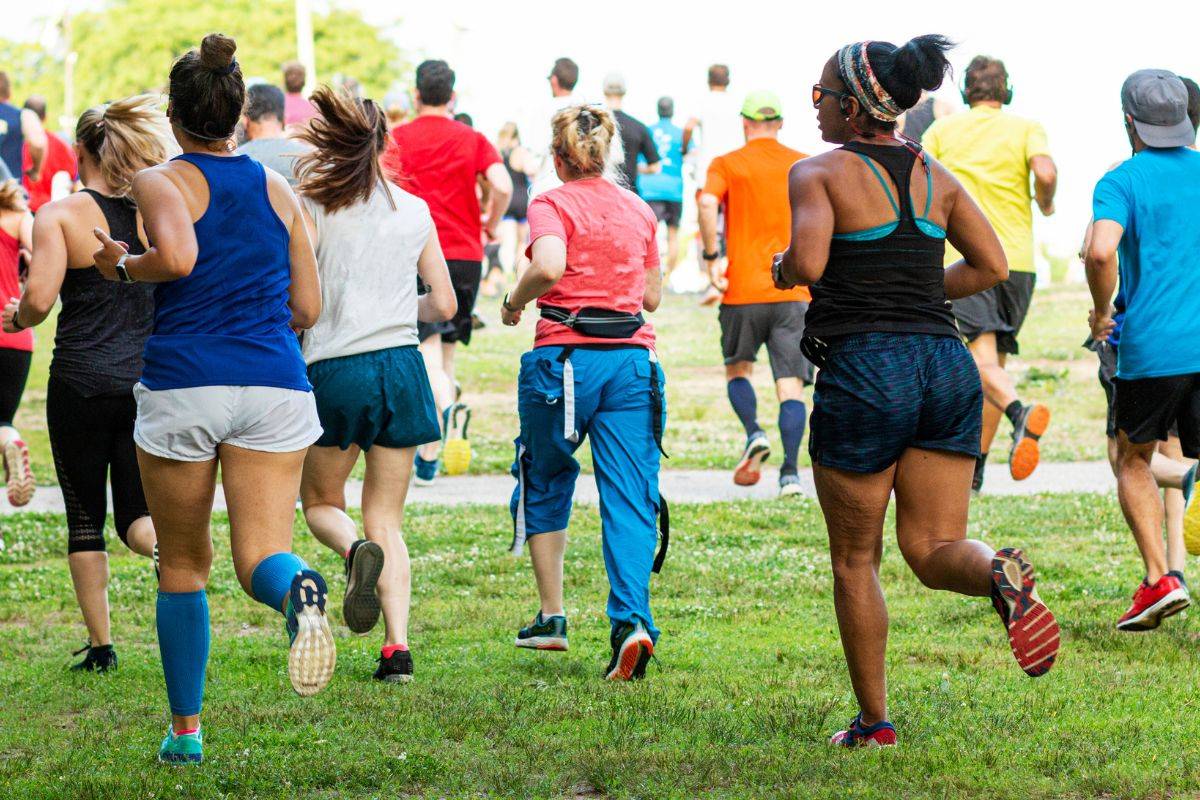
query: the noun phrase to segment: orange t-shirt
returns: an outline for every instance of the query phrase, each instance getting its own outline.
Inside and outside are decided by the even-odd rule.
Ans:
[[[720,199],[725,205],[728,286],[722,302],[729,305],[799,301],[810,302],[811,296],[806,286],[783,290],[775,289],[771,273],[772,256],[787,249],[791,236],[791,211],[788,193],[788,174],[791,166],[807,155],[782,145],[772,137],[750,140],[742,148],[715,158],[709,167],[704,192]]]

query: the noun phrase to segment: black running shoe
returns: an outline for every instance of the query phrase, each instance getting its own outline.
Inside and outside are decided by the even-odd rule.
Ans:
[[[384,565],[384,552],[378,543],[359,539],[352,544],[345,560],[346,588],[343,604],[343,617],[349,629],[356,634],[366,634],[377,624],[381,610],[376,587]]]
[[[111,669],[115,670],[119,664],[113,645],[92,646],[90,643],[79,650],[75,651],[72,655],[86,654],[83,661],[71,666],[70,670],[74,672],[95,672],[104,673]]]
[[[379,665],[372,678],[385,682],[410,682],[413,675],[413,661],[410,650],[397,650],[387,657],[382,656],[378,659]]]
[[[636,680],[644,677],[646,666],[654,652],[654,644],[650,636],[641,623],[634,624],[626,622],[617,626],[611,635],[612,656],[605,673],[606,680]]]

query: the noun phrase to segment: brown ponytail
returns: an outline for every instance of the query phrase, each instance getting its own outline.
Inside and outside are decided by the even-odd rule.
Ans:
[[[163,163],[168,157],[170,135],[166,119],[159,109],[156,95],[145,94],[130,97],[102,106],[90,108],[79,117],[76,129],[76,139],[96,161],[106,182],[114,196],[122,196],[128,193],[134,177],[140,170]]]
[[[19,212],[24,212],[28,210],[24,192],[20,184],[14,178],[0,182],[0,211]]]
[[[589,105],[580,105],[566,108],[557,113],[552,120],[552,152],[562,160],[570,177],[574,179],[604,175],[608,170],[612,155],[612,144],[617,132],[617,126],[613,114],[606,108]]]
[[[320,86],[310,98],[319,112],[296,137],[314,148],[297,160],[298,192],[322,205],[329,213],[367,200],[384,180],[379,159],[387,144],[386,116],[373,100],[360,100],[346,91],[337,91],[327,86]]]

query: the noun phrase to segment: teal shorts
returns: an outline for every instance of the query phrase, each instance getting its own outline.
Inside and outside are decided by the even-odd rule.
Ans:
[[[355,444],[365,451],[376,445],[391,448],[413,447],[439,440],[440,434],[435,404],[422,357],[414,346],[405,346],[322,360],[308,366],[308,377],[313,387],[318,413],[324,432],[314,446],[348,448]]]

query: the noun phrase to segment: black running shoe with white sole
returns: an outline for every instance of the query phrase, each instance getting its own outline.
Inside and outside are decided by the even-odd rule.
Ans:
[[[379,544],[365,540],[357,540],[351,545],[345,561],[346,589],[343,604],[343,615],[346,625],[354,634],[366,634],[377,624],[381,611],[376,589],[384,564],[384,552]]]
[[[382,656],[378,659],[379,665],[373,676],[374,679],[383,682],[410,682],[413,675],[413,659],[409,650],[397,650],[389,656]]]
[[[533,622],[528,626],[520,629],[514,643],[517,648],[557,651],[568,651],[567,618],[562,615],[553,615],[545,618],[540,610]]]
[[[84,660],[69,667],[72,672],[93,672],[104,673],[110,670],[115,670],[118,666],[117,655],[112,645],[91,646],[90,642],[85,647],[75,651],[72,655],[85,654]]]

